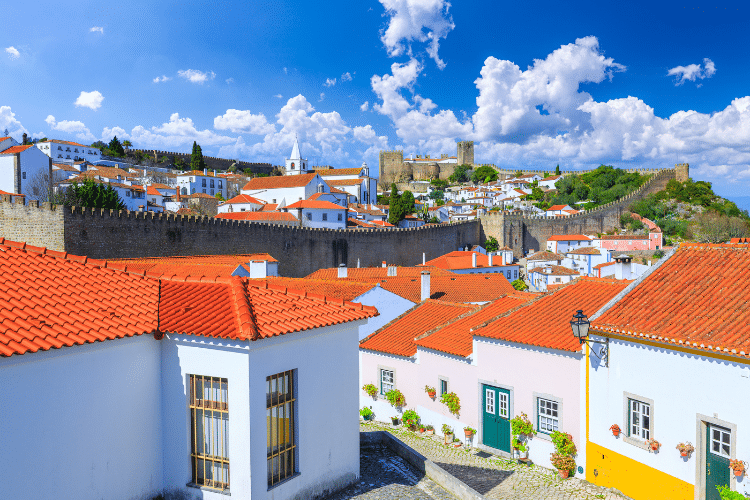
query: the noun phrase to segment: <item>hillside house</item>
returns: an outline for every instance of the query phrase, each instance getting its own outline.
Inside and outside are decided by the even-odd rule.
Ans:
[[[285,176],[257,177],[250,180],[242,189],[242,193],[257,198],[264,200],[268,203],[275,204],[281,209],[295,202],[308,199],[316,193],[330,193],[330,188],[316,172],[304,174]]]
[[[473,274],[496,273],[504,275],[508,281],[512,281],[519,278],[520,265],[513,263],[512,259],[508,260],[508,252],[502,252],[501,255],[496,255],[492,252],[485,254],[473,251],[462,251],[454,251],[426,262],[425,265],[437,267],[448,270],[457,274]]]
[[[312,200],[304,199],[286,206],[285,210],[292,214],[299,220],[302,227],[322,228],[333,229],[346,229],[348,208],[327,201],[319,200]]]
[[[57,140],[53,139],[36,143],[34,146],[47,156],[57,163],[71,163],[78,160],[85,160],[93,163],[101,159],[101,151],[97,148],[69,141]]]
[[[544,292],[549,290],[551,286],[557,286],[569,283],[580,276],[579,271],[562,266],[545,264],[545,265],[531,269],[528,273],[528,280],[533,287],[538,291]]]
[[[581,276],[589,276],[596,277],[597,271],[595,267],[600,264],[612,261],[611,252],[605,249],[593,247],[583,247],[565,252],[565,258],[562,264],[565,267],[578,271]]]
[[[49,195],[44,191],[49,189],[49,183],[52,178],[52,160],[40,150],[32,145],[21,145],[11,137],[0,137],[0,190],[11,193],[22,194],[28,199],[38,199]]]
[[[359,476],[359,433],[357,413],[358,326],[377,313],[374,309],[272,285],[254,286],[240,276],[201,282],[150,278],[118,270],[118,265],[0,240],[0,270],[7,294],[0,298],[0,307],[4,320],[0,329],[1,419],[4,436],[0,467],[15,480],[3,486],[6,498],[111,498],[113,493],[124,498],[151,498],[166,492],[190,499],[249,498],[286,499],[319,497],[355,482]],[[319,377],[330,370],[334,359],[336,377]],[[335,429],[336,440],[321,429]]]
[[[260,211],[266,203],[265,201],[245,194],[240,194],[228,200],[219,204],[217,208],[218,213],[222,213],[243,212],[247,211],[251,212]]]
[[[185,172],[177,175],[177,186],[180,190],[180,195],[205,194],[212,196],[219,194],[225,199],[227,194],[226,187],[226,180],[222,177],[217,175],[215,170],[211,172],[207,169],[201,171],[196,170]]]
[[[548,251],[560,254],[564,254],[569,251],[584,247],[592,247],[594,238],[584,235],[555,235],[547,239],[546,248]]]

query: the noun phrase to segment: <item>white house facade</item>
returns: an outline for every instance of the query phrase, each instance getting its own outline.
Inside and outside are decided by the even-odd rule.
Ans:
[[[42,192],[49,187],[49,182],[52,178],[52,166],[50,158],[32,145],[20,145],[9,137],[0,143],[0,190],[13,193],[26,195],[26,199],[36,199],[47,194]]]

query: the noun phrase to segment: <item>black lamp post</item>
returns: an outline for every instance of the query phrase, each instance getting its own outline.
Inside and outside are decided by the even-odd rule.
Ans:
[[[586,343],[592,353],[598,358],[605,363],[605,366],[608,367],[608,350],[609,338],[605,338],[605,341],[589,340],[588,335],[590,324],[587,316],[583,314],[583,310],[578,310],[570,322],[574,337],[578,339],[580,344]],[[591,348],[590,343],[603,344],[599,354],[598,354]]]

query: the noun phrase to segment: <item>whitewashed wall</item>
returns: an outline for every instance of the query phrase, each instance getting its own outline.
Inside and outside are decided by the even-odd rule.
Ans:
[[[145,335],[4,358],[0,358],[0,468],[4,479],[2,497],[10,499],[51,499],[55,498],[143,500],[154,497],[161,489],[163,480],[161,442],[162,435],[160,371],[160,343],[149,335]]]
[[[365,323],[359,327],[359,340],[363,339],[414,306],[414,303],[400,296],[382,288],[378,285],[352,300],[352,302],[359,303],[377,308],[379,315],[370,319]]]

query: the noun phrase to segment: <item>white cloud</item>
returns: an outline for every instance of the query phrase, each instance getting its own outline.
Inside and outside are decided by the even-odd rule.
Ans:
[[[10,47],[5,48],[5,51],[11,59],[17,59],[20,57],[20,53],[14,46],[10,46]]]
[[[702,67],[701,64],[691,64],[687,66],[678,66],[668,70],[667,76],[675,76],[675,85],[678,86],[683,84],[687,81],[694,81],[712,77],[716,72],[716,68],[714,62],[708,58],[704,58]]]
[[[231,77],[227,79],[224,81],[228,84],[230,84],[234,83],[234,78]]]
[[[95,26],[89,29],[90,32],[97,32],[103,35],[104,33],[104,29],[103,27],[99,27]]]
[[[218,130],[229,130],[234,133],[246,133],[258,135],[263,135],[275,132],[275,127],[267,121],[266,117],[262,114],[253,114],[248,110],[228,109],[224,115],[218,116],[214,119],[214,128]]]
[[[284,97],[280,94],[273,95],[275,96],[273,97],[278,98],[280,99]]]
[[[178,70],[178,76],[187,80],[193,83],[203,84],[204,83],[215,78],[216,74],[212,71],[204,72],[197,70],[191,69],[186,70]]]
[[[285,74],[288,74],[288,70],[287,67],[284,67],[283,70]]]
[[[343,82],[352,81],[353,79],[353,77],[351,73],[347,72],[342,74],[340,79],[342,83]]]
[[[82,121],[71,121],[65,120],[58,122],[53,115],[48,115],[45,121],[52,130],[55,130],[70,134],[75,134],[77,138],[86,141],[91,142],[96,140],[96,138],[85,125]]]
[[[427,42],[427,53],[436,63],[441,70],[446,64],[438,57],[439,42],[441,38],[446,38],[448,34],[455,26],[451,17],[448,12],[451,5],[447,0],[380,0],[390,18],[388,26],[381,34],[381,40],[384,44],[390,56],[412,55],[411,41],[422,42]]]
[[[102,132],[101,139],[104,142],[108,143],[113,137],[117,136],[120,141],[128,139],[128,140],[132,137],[122,128],[118,126],[110,127],[105,127]]]
[[[324,100],[325,98],[325,93],[321,92],[319,98],[319,102]]]
[[[209,129],[198,130],[190,118],[181,118],[178,113],[173,113],[170,117],[169,122],[148,129],[140,125],[133,128],[130,134],[130,140],[144,147],[173,148],[191,145],[194,140],[203,146],[212,146],[232,143],[236,138],[217,134]]]
[[[368,111],[369,107],[369,101],[365,101],[360,107],[360,110],[364,112],[364,111]]]
[[[104,98],[102,94],[98,91],[86,92],[82,91],[79,96],[74,103],[76,107],[86,107],[91,109],[96,110],[101,107]]]
[[[335,85],[337,81],[337,79],[336,78],[330,79],[332,78],[327,78],[323,85],[327,87],[331,87]]]
[[[16,137],[20,137],[24,132],[28,133],[27,129],[15,118],[15,115],[12,111],[10,106],[0,106],[0,135],[7,129],[10,135]]]
[[[157,76],[157,77],[153,79],[153,83],[157,83],[164,82],[171,80],[171,77],[167,77],[166,75],[162,75],[161,77]]]

